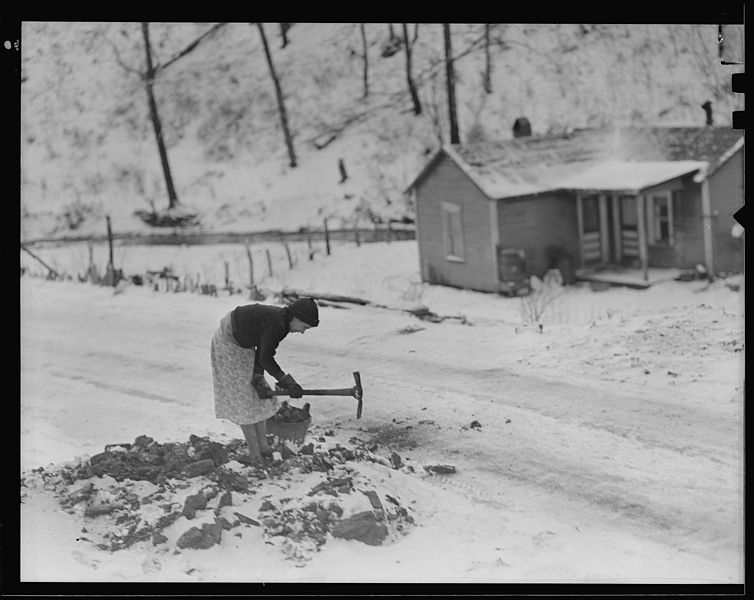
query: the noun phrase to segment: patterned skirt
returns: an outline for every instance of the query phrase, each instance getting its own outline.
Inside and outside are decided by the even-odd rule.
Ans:
[[[211,341],[211,359],[214,391],[215,411],[217,419],[225,419],[240,425],[252,424],[265,420],[276,413],[280,405],[277,398],[261,399],[251,384],[255,353],[254,349],[239,346],[232,334],[231,314],[229,311],[223,318]]]

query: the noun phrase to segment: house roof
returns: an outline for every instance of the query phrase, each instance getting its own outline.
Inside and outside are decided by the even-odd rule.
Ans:
[[[655,186],[675,178],[703,169],[708,164],[703,161],[633,161],[610,160],[597,162],[574,171],[570,176],[566,176],[560,183],[561,189],[576,190],[607,191],[621,191],[632,194],[638,194],[640,190]]]
[[[445,145],[441,151],[454,161],[489,198],[496,199],[536,194],[559,189],[638,190],[658,184],[678,176],[716,165],[737,145],[742,143],[743,133],[726,127],[626,127],[609,129],[583,129],[560,135],[526,137],[496,142],[485,142],[466,145]],[[415,186],[426,174],[435,162],[435,156],[409,187]]]

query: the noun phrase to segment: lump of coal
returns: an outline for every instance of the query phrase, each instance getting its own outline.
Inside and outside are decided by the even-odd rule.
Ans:
[[[310,418],[310,404],[306,402],[302,408],[291,406],[287,401],[283,401],[280,407],[276,413],[272,418],[273,422],[292,423],[298,423],[306,421]]]
[[[188,519],[193,519],[195,516],[196,510],[202,510],[206,508],[207,504],[207,500],[203,494],[199,493],[187,497],[183,509],[182,514]]]
[[[178,540],[176,544],[179,548],[187,548],[206,549],[220,542],[223,529],[221,523],[218,521],[212,524],[208,523],[204,523],[201,528],[193,527],[184,533]]]
[[[381,544],[388,534],[388,530],[385,524],[378,521],[372,511],[365,511],[354,515],[346,519],[337,522],[332,529],[332,533],[333,537],[350,540],[355,539],[369,545],[375,546]]]
[[[432,474],[446,474],[455,473],[456,471],[455,467],[451,465],[437,464],[439,465],[427,465],[423,468],[428,472]]]

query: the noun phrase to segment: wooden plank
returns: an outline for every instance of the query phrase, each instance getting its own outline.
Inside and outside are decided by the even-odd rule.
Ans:
[[[583,228],[583,215],[582,198],[580,194],[577,194],[576,201],[577,199],[577,226],[581,259],[582,263],[586,263],[586,259],[583,252],[583,241],[584,237]]]
[[[609,247],[607,199],[604,194],[600,194],[598,202],[599,210],[600,230],[602,261],[605,262],[609,262],[610,251]]]
[[[646,222],[645,214],[646,210],[646,197],[642,195],[637,197],[637,208],[639,257],[643,274],[644,281],[648,281],[648,266],[647,245]]]
[[[621,232],[619,199],[617,195],[611,196],[613,224],[613,237],[614,247],[613,249],[616,261],[620,262],[622,258],[622,239]]]

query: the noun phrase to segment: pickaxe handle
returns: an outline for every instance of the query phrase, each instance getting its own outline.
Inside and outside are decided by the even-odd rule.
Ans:
[[[354,388],[343,388],[341,389],[302,389],[302,395],[319,396],[354,396]],[[273,395],[289,395],[288,390],[278,389],[273,390]]]
[[[325,389],[302,389],[302,395],[309,396],[352,396],[358,401],[357,412],[357,419],[361,418],[363,399],[363,390],[361,385],[360,372],[354,372],[353,374],[356,385],[351,388]],[[290,392],[276,387],[272,392],[273,396],[290,396]]]

